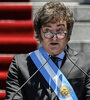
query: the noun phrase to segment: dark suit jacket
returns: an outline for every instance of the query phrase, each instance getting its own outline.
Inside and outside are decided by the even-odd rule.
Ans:
[[[23,83],[37,70],[34,63],[33,62],[30,57],[29,54],[19,54],[21,55],[17,55],[14,57],[9,69],[6,85],[6,99],[4,100],[11,100],[11,99],[14,94]],[[58,99],[55,94],[52,90],[53,89],[49,89],[49,86],[43,77],[40,73],[39,71],[24,87],[20,90],[18,94],[16,94],[15,98],[12,100],[58,100]],[[67,54],[63,62],[61,69],[61,70],[71,84],[73,88],[75,91],[76,95],[77,95],[79,100],[90,100],[90,78],[88,77],[73,64],[67,57]],[[76,64],[89,75],[90,75],[90,56],[83,53],[76,52],[69,48],[68,50],[70,58],[72,59],[75,64]]]

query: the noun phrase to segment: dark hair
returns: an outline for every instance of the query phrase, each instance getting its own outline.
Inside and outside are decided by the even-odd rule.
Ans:
[[[43,24],[44,26],[44,24],[49,22],[53,19],[57,19],[55,20],[62,19],[66,20],[67,24],[67,32],[68,30],[67,36],[69,41],[71,35],[74,22],[73,14],[71,13],[68,7],[67,7],[63,4],[62,4],[58,1],[52,1],[48,3],[47,3],[41,8],[39,10],[36,14],[34,21],[34,28],[36,33],[36,37],[40,40],[41,40],[41,35],[40,30]]]

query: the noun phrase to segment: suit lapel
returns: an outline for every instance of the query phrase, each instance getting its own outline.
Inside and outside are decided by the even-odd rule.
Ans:
[[[78,57],[76,56],[77,54],[77,52],[72,50],[72,49],[69,48],[68,50],[69,54],[70,55],[68,55],[73,62],[74,63],[71,62],[66,55],[66,58],[65,63],[63,65],[60,70],[61,70],[63,74],[64,74],[67,79],[70,73],[74,67],[74,64],[72,64],[75,63],[78,61]]]

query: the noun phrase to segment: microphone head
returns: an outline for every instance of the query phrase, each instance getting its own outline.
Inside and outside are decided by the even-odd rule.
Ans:
[[[67,47],[65,47],[64,51],[67,52]]]
[[[50,59],[53,55],[54,57],[54,54],[49,54]]]
[[[68,51],[67,47],[65,47],[64,52],[68,55],[69,54]]]

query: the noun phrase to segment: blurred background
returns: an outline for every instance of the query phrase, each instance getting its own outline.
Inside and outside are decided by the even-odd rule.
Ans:
[[[51,0],[0,0],[0,100],[4,100],[6,93],[5,91],[6,87],[6,82],[8,70],[10,64],[12,60],[14,55],[20,53],[27,53],[34,50],[38,48],[38,43],[36,39],[34,37],[33,21],[35,16],[35,14],[39,8],[45,4],[47,2]],[[73,13],[74,14],[75,22],[71,38],[69,45],[71,45],[71,47],[77,50],[84,52],[90,52],[90,0],[59,0],[59,1],[64,3],[67,7],[68,6]]]

